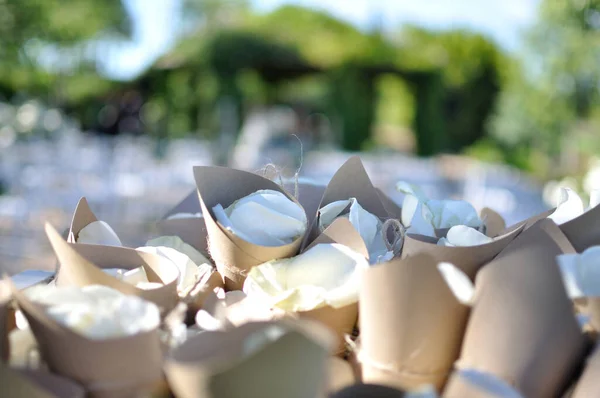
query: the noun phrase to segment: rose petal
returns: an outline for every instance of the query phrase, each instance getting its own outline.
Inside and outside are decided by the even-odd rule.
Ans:
[[[561,191],[556,210],[548,218],[552,219],[558,225],[565,223],[575,218],[584,213],[584,206],[582,200],[576,192],[568,188],[561,188]]]
[[[103,221],[94,221],[83,228],[78,232],[77,243],[113,246],[122,246],[122,243],[110,225]]]
[[[483,245],[489,243],[493,241],[493,239],[480,232],[473,228],[463,225],[458,225],[449,229],[446,236],[446,240],[449,246],[459,246],[463,247]]]
[[[459,302],[465,305],[471,305],[475,294],[475,286],[464,272],[452,264],[447,262],[438,263],[438,269],[447,284]]]

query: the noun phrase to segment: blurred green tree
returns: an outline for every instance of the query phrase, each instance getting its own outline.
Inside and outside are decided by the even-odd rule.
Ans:
[[[530,156],[537,163],[519,164],[537,172],[543,179],[576,172],[580,162],[574,162],[575,169],[569,169],[574,164],[568,159],[583,153],[598,153],[600,149],[597,139],[590,139],[600,126],[600,71],[598,64],[600,57],[600,0],[544,0],[540,5],[538,22],[527,35],[521,65],[510,69],[506,90],[502,93],[497,111],[491,124],[495,140],[504,147],[509,161],[513,149],[527,147],[540,156]],[[540,157],[547,159],[540,162]]]

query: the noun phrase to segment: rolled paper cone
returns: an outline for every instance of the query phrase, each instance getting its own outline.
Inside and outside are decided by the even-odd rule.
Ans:
[[[520,393],[508,386],[504,381],[484,380],[475,381],[458,369],[451,376],[447,384],[447,391],[443,394],[443,398],[524,398]]]
[[[360,344],[359,359],[362,365],[362,378],[365,383],[375,383],[402,389],[414,389],[426,384],[431,384],[441,390],[459,353],[461,341],[469,311],[468,307],[458,302],[437,267],[437,261],[431,256],[424,254],[418,254],[406,259],[397,259],[365,269],[362,274],[359,306],[360,314]]]
[[[483,220],[486,227],[486,235],[492,237],[501,235],[506,229],[506,225],[505,221],[502,216],[493,210],[489,208],[485,207],[480,212],[480,218]]]
[[[205,301],[209,295],[213,293],[215,289],[224,287],[221,275],[216,271],[212,270],[208,270],[201,278],[201,280],[197,287],[190,293],[190,297],[187,301],[188,309],[186,316],[186,325],[193,325],[195,322],[195,317],[197,312],[202,308]]]
[[[304,209],[306,213],[309,227],[313,222],[319,209],[319,205],[326,187],[323,185],[307,183],[308,182],[298,182],[298,195],[297,199]],[[290,194],[295,196],[296,184],[292,182],[284,183],[284,189]]]
[[[81,197],[78,203],[74,212],[69,230],[68,235],[67,241],[71,243],[76,243],[78,236],[79,232],[85,227],[93,222],[99,221],[91,209],[85,197]]]
[[[560,225],[561,230],[569,240],[575,249],[580,253],[592,246],[596,245],[600,245],[600,206],[597,206],[575,218],[567,222]]]
[[[375,188],[379,196],[381,202],[389,215],[390,216],[396,219],[401,219],[402,208],[379,188]]]
[[[434,238],[422,235],[412,234],[406,234],[402,251],[402,258],[407,258],[415,255],[419,253],[425,253],[431,256],[438,262],[449,262],[455,265],[468,276],[473,280],[480,268],[489,262],[508,245],[514,239],[521,233],[523,226],[519,226],[511,230],[500,236],[494,238],[493,241],[486,244],[475,246],[461,247],[441,246],[437,245],[438,238]]]
[[[485,371],[505,381],[528,397],[537,398],[556,396],[565,388],[584,355],[586,344],[585,339],[575,318],[571,302],[567,296],[555,257],[573,249],[552,220],[544,219],[526,230],[478,274],[475,300],[464,338],[458,367]],[[456,396],[450,385],[446,392],[450,396]]]
[[[0,281],[0,363],[8,361],[10,356],[9,347],[8,335],[14,326],[14,312],[10,306],[12,296],[9,285],[3,281]]]
[[[386,386],[374,384],[356,384],[356,385],[348,387],[332,395],[331,398],[375,398],[373,397],[382,398],[405,398],[405,393],[401,390]]]
[[[593,352],[587,359],[583,373],[581,377],[577,382],[571,395],[570,398],[585,398],[598,396],[598,392],[600,391],[600,350],[597,346]]]
[[[79,385],[65,378],[46,372],[33,370],[11,369],[0,361],[0,380],[1,392],[3,397],[19,398],[60,398],[64,397],[75,398],[85,398],[85,390]]]
[[[50,224],[46,224],[45,231],[61,266],[56,276],[56,282],[57,286],[71,285],[84,286],[95,284],[107,286],[126,294],[137,296],[154,303],[160,308],[161,314],[165,314],[175,307],[179,299],[177,291],[177,282],[179,275],[179,270],[167,259],[160,256],[123,247],[67,243]],[[118,279],[106,273],[102,269],[118,268],[125,269],[133,269],[141,266],[145,269],[149,282],[162,283],[161,287],[145,290]]]
[[[332,394],[358,382],[356,379],[351,366],[347,361],[337,357],[331,357],[328,361],[328,366],[327,371],[328,377],[327,390],[329,394]]]
[[[179,398],[216,398],[225,397],[236,398],[253,397],[276,398],[284,397],[295,398],[320,397],[326,384],[326,377],[328,354],[332,346],[332,337],[327,330],[312,322],[280,322],[269,322],[249,323],[225,332],[204,332],[189,339],[170,353],[165,362],[164,369],[174,394]],[[246,352],[249,339],[259,333],[264,333],[273,327],[280,328],[283,334],[275,340],[267,342],[250,353]]]
[[[544,219],[553,214],[556,209],[557,208],[552,208],[554,209],[547,210],[541,213],[535,215],[529,218],[515,224],[507,228],[507,230],[511,230],[515,228],[523,226],[523,229],[526,230],[528,229],[539,221]]]
[[[197,189],[195,189],[190,193],[184,199],[166,214],[161,220],[156,223],[157,228],[160,234],[166,236],[179,236],[185,242],[189,244],[204,254],[208,253],[207,231],[204,219],[199,217],[187,218],[168,219],[169,216],[179,213],[190,213],[194,214],[202,212],[198,197]]]
[[[373,185],[359,157],[353,156],[342,165],[334,175],[327,186],[318,207],[320,209],[330,203],[341,200],[347,200],[350,198],[356,198],[360,205],[367,211],[384,220],[390,217],[390,214],[382,203],[380,196],[377,190]],[[303,248],[307,246],[320,234],[318,226],[318,215],[313,222],[309,229],[309,233],[303,244]]]
[[[587,304],[585,308],[585,312],[590,316],[590,323],[592,327],[596,332],[600,332],[600,297],[587,297]]]
[[[271,260],[290,257],[297,253],[303,240],[303,236],[299,237],[291,243],[280,246],[261,246],[246,241],[229,231],[218,223],[212,211],[213,207],[220,203],[225,209],[234,202],[259,190],[269,189],[283,193],[291,200],[299,204],[294,197],[290,195],[281,187],[272,181],[252,173],[221,167],[194,167],[194,174],[197,186],[200,204],[206,225],[209,241],[209,251],[217,266],[219,273],[223,276],[225,285],[227,290],[241,290],[244,282],[246,273],[253,267]]]
[[[19,307],[25,316],[37,341],[41,356],[52,372],[80,383],[92,397],[130,397],[155,385],[162,378],[162,353],[158,329],[130,336],[100,340],[91,340],[61,325],[46,314],[46,307],[31,301],[22,293],[15,289],[13,284],[12,292]]]
[[[296,312],[301,319],[307,319],[319,322],[330,329],[336,336],[338,341],[335,353],[342,356],[345,352],[345,343],[344,336],[347,334],[351,334],[358,319],[358,303],[354,303],[340,308],[334,308],[330,306],[323,307],[309,311],[301,312]]]

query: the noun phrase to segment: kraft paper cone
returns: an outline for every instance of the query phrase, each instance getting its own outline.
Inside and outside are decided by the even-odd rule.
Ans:
[[[600,244],[600,206],[596,206],[583,214],[559,226],[561,230],[579,253],[592,246]]]
[[[517,227],[524,226],[524,230],[528,229],[536,223],[541,220],[545,219],[553,213],[556,209],[557,208],[552,208],[554,209],[547,210],[541,213],[535,215],[529,218],[517,223],[510,227],[508,227],[508,229],[512,229]]]
[[[319,208],[319,204],[323,196],[326,187],[325,185],[313,184],[305,182],[298,182],[298,195],[296,198],[305,210],[309,227],[313,222]],[[292,182],[284,183],[284,189],[290,194],[295,196],[296,184]]]
[[[369,257],[368,249],[360,235],[348,219],[344,218],[338,218],[332,222],[330,226],[325,229],[310,245],[303,250],[303,253],[318,244],[325,244],[338,243],[348,247],[367,258]]]
[[[506,229],[506,224],[504,218],[499,214],[493,210],[489,208],[485,207],[480,212],[480,218],[483,220],[486,227],[486,231],[485,232],[487,236],[493,237],[501,235]]]
[[[197,312],[202,308],[205,301],[217,288],[222,288],[224,287],[221,275],[217,271],[206,269],[206,273],[200,277],[200,281],[197,286],[189,295],[189,297],[185,300],[188,306],[188,309],[186,319],[186,324],[190,325],[195,323],[195,317]]]
[[[590,317],[590,322],[591,326],[596,332],[600,331],[600,297],[586,297],[586,303],[583,309],[585,313],[587,313]]]
[[[403,245],[402,254],[402,258],[407,258],[415,255],[419,253],[426,253],[431,256],[438,262],[449,262],[455,265],[473,280],[480,268],[490,261],[508,245],[514,239],[522,232],[524,226],[518,226],[502,235],[494,238],[492,242],[478,246],[460,247],[438,246],[437,243],[438,239],[424,235],[412,234],[407,234]]]
[[[12,369],[0,362],[0,391],[3,397],[12,398],[61,398],[65,397],[74,398],[85,398],[85,390],[77,384],[67,379],[47,372],[31,370]]]
[[[10,320],[10,316],[14,318],[14,313],[10,306],[12,295],[9,286],[4,282],[0,280],[0,363],[8,361],[10,356],[9,347],[8,334],[12,328],[11,325],[15,322]]]
[[[68,242],[72,243],[76,243],[78,236],[79,232],[88,225],[93,222],[99,221],[91,209],[85,197],[81,197],[79,201],[74,212],[68,234]]]
[[[195,189],[190,193],[184,199],[166,214],[163,219],[157,222],[156,225],[160,235],[167,236],[179,236],[185,242],[189,244],[204,254],[208,254],[207,232],[204,218],[195,217],[195,218],[166,219],[170,216],[179,213],[190,213],[194,214],[202,212],[198,197],[197,189]]]
[[[383,220],[390,218],[390,214],[386,209],[382,202],[379,194],[377,190],[373,185],[359,157],[354,155],[344,163],[333,176],[326,188],[318,208],[319,209],[335,201],[344,200],[354,197],[365,210],[373,214]],[[318,224],[318,214],[309,229],[310,233],[302,246],[306,246],[319,235]]]
[[[362,276],[359,306],[360,310],[360,344],[359,359],[362,364],[362,378],[365,383],[375,383],[402,389],[412,390],[426,384],[433,384],[439,391],[443,386],[459,353],[462,338],[470,308],[459,303],[438,269],[436,260],[431,256],[424,254],[418,254],[406,259],[397,259],[365,269]]]
[[[388,196],[379,188],[375,188],[378,194],[381,202],[389,215],[394,218],[400,219],[402,211],[400,206]]]
[[[405,393],[398,389],[376,384],[358,384],[346,388],[332,395],[331,398],[401,398],[405,398]]]
[[[327,373],[328,377],[328,390],[329,394],[335,393],[358,382],[356,379],[351,366],[347,361],[337,357],[331,357],[328,361]]]
[[[31,301],[10,283],[14,297],[26,318],[37,341],[41,356],[52,372],[82,384],[92,397],[130,397],[155,385],[162,376],[161,366],[162,358],[161,343],[157,329],[131,336],[101,340],[92,340],[84,337],[66,327],[62,326],[46,314],[45,306]]]
[[[179,270],[168,259],[149,253],[137,251],[131,248],[82,244],[67,243],[48,222],[45,227],[46,233],[61,266],[56,277],[56,286],[72,285],[83,286],[95,284],[107,286],[126,294],[137,296],[154,303],[160,308],[163,315],[175,307],[179,299],[177,291],[177,280],[179,276]],[[103,268],[111,268],[132,269],[140,266],[143,267],[150,282],[160,282],[163,286],[152,289],[145,290],[120,280],[102,271]]]
[[[524,396],[534,398],[558,396],[566,386],[581,360],[585,350],[585,339],[575,318],[571,301],[567,296],[555,258],[566,251],[573,250],[552,220],[546,219],[540,221],[525,231],[516,239],[493,261],[484,267],[478,275],[475,302],[466,331],[458,367],[472,369],[492,374],[522,392]],[[447,390],[448,396],[455,396],[454,390]]]
[[[245,241],[218,224],[211,208],[220,203],[225,209],[234,202],[259,190],[269,189],[283,193],[291,200],[298,202],[282,188],[272,181],[252,173],[223,167],[212,167],[198,166],[193,168],[197,186],[199,198],[209,238],[209,249],[211,257],[215,260],[219,273],[223,276],[227,290],[241,290],[247,272],[254,266],[275,259],[291,257],[297,253],[304,237],[299,237],[293,242],[286,245],[269,247],[256,245]]]
[[[328,353],[332,346],[332,338],[328,331],[317,324],[306,322],[278,322],[247,323],[235,329],[223,332],[204,332],[189,339],[170,353],[165,362],[165,373],[175,395],[179,398],[240,398],[253,397],[276,398],[306,398],[321,397],[325,388]],[[274,341],[269,342],[248,355],[244,352],[257,334],[273,327],[283,328],[283,335]]]
[[[572,393],[571,398],[585,398],[598,396],[600,391],[600,350],[597,346],[592,354],[588,358],[586,362],[585,368],[581,377],[577,383]]]

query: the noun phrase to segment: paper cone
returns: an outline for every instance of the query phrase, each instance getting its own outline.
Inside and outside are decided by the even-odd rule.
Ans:
[[[274,182],[252,173],[221,167],[211,167],[199,166],[194,168],[194,174],[197,186],[200,202],[206,225],[209,238],[209,249],[211,257],[215,260],[219,273],[223,276],[227,290],[238,290],[242,288],[246,272],[256,265],[275,259],[291,257],[297,253],[304,237],[299,237],[293,242],[286,245],[269,247],[256,245],[245,241],[218,224],[212,211],[213,207],[220,203],[225,209],[235,201],[262,189],[269,189],[284,193],[291,200],[298,202],[282,188]]]
[[[597,206],[578,217],[565,223],[560,225],[561,230],[579,253],[592,246],[596,245],[600,245],[600,206]]]
[[[319,207],[319,204],[323,196],[326,186],[317,184],[312,184],[304,182],[298,182],[298,195],[297,200],[305,210],[308,222],[308,226],[312,225],[313,222],[316,217],[317,211]],[[295,196],[296,184],[292,182],[284,183],[284,189],[291,195]]]
[[[170,216],[179,213],[190,213],[194,214],[202,212],[198,197],[197,189],[194,189],[191,193],[186,196],[183,200],[172,209],[159,221],[156,224],[160,235],[167,236],[179,236],[185,242],[189,244],[204,254],[208,254],[207,232],[204,218],[190,218],[166,219]]]
[[[360,345],[359,358],[362,364],[362,378],[365,383],[375,383],[402,389],[413,389],[426,384],[433,384],[439,391],[443,386],[459,353],[461,341],[469,311],[468,307],[458,302],[437,267],[437,262],[431,255],[419,254],[403,260],[397,259],[363,270],[359,304],[360,312]]]
[[[401,219],[401,215],[402,211],[400,206],[393,200],[383,192],[380,188],[376,188],[380,200],[387,212],[390,216],[396,219]]]
[[[554,209],[551,209],[535,215],[527,219],[513,225],[514,226],[508,227],[508,229],[512,229],[517,227],[524,226],[524,230],[528,229],[529,228],[539,221],[544,219],[546,218],[553,213],[556,209],[557,208],[552,208]]]
[[[311,398],[321,396],[325,385],[328,353],[332,346],[332,341],[329,332],[317,324],[301,322],[281,322],[271,322],[249,323],[225,332],[205,332],[190,338],[180,346],[172,351],[165,362],[165,373],[175,395],[179,398],[244,398],[251,397],[274,398]],[[285,329],[283,336],[265,345],[249,355],[244,353],[255,334],[273,326]]]
[[[518,226],[503,235],[494,238],[492,242],[486,244],[475,246],[463,247],[437,246],[438,238],[415,234],[406,234],[402,252],[402,258],[407,258],[415,255],[419,253],[426,253],[431,256],[438,262],[449,262],[455,265],[473,280],[481,267],[493,259],[499,253],[514,239],[521,233],[523,226]]]
[[[592,327],[596,332],[600,332],[600,297],[586,297],[586,304],[584,308],[584,312],[590,316],[590,323]]]
[[[577,383],[572,393],[571,398],[581,398],[596,397],[600,391],[600,350],[597,346],[593,353],[588,358],[586,362],[585,368],[581,377]]]
[[[95,215],[91,209],[85,197],[81,197],[79,201],[74,212],[68,234],[68,242],[72,243],[76,243],[78,236],[79,232],[88,225],[93,222],[98,221],[97,217]]]
[[[351,366],[347,361],[337,357],[331,357],[328,361],[327,376],[328,374],[328,393],[331,394],[335,393],[358,382],[356,379]]]
[[[405,393],[403,391],[393,388],[375,384],[358,384],[346,388],[332,395],[331,398],[401,398],[405,397]]]
[[[216,288],[222,288],[224,287],[221,275],[216,271],[207,268],[205,274],[201,276],[198,286],[190,293],[190,297],[187,299],[188,311],[186,319],[186,323],[190,325],[195,323],[195,317],[197,312],[202,308],[204,303],[208,296],[212,294]]]
[[[48,222],[45,227],[46,233],[56,255],[61,265],[56,277],[57,286],[71,285],[84,286],[96,284],[107,286],[117,290],[125,294],[137,296],[154,303],[160,308],[162,314],[168,313],[177,303],[179,299],[177,291],[177,280],[179,276],[179,270],[167,259],[160,256],[123,247],[104,246],[96,245],[67,243]],[[157,282],[163,284],[161,287],[145,290],[120,280],[102,271],[103,268],[113,268],[132,269],[143,266],[150,282]]]
[[[574,316],[572,304],[567,296],[555,258],[569,249],[565,244],[566,240],[552,220],[541,220],[525,231],[516,239],[493,261],[484,267],[478,274],[476,297],[464,338],[459,367],[479,370],[496,376],[523,393],[525,397],[537,398],[557,396],[564,389],[582,358],[585,348],[585,339]],[[447,394],[456,396],[455,391],[448,389]]]
[[[0,363],[8,361],[10,356],[9,347],[8,335],[14,323],[14,312],[10,306],[12,295],[9,286],[1,280],[0,282]]]
[[[506,224],[502,216],[493,210],[486,207],[481,210],[480,214],[480,218],[483,220],[486,227],[486,235],[492,237],[498,236],[502,234],[506,229]]]
[[[65,397],[74,398],[85,398],[85,390],[77,384],[65,378],[42,371],[12,369],[0,362],[0,390],[3,397],[12,398],[61,398]]]
[[[161,345],[157,329],[132,336],[102,340],[94,340],[88,339],[59,324],[46,314],[44,306],[30,301],[25,295],[13,287],[12,292],[21,310],[25,316],[37,341],[43,359],[54,373],[76,381],[85,387],[89,394],[94,397],[132,397],[137,392],[144,391],[162,378],[161,366],[162,358]]]
[[[344,163],[333,176],[326,188],[318,208],[319,209],[335,201],[344,200],[354,197],[365,210],[384,220],[391,217],[383,204],[377,190],[373,185],[359,157],[354,155]],[[318,215],[309,229],[310,232],[302,246],[308,246],[320,233],[318,227]]]

